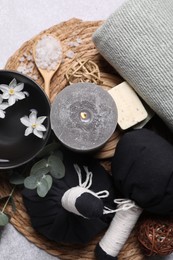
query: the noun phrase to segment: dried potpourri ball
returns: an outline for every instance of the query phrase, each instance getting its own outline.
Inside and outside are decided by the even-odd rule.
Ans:
[[[143,217],[138,227],[138,239],[141,245],[142,245],[145,252],[145,255],[151,256],[152,255],[158,255],[163,256],[171,254],[173,251],[173,216],[169,217],[157,217],[152,215],[148,215],[144,217]]]

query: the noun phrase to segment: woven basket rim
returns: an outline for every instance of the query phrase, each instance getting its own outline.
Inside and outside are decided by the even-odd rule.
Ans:
[[[52,34],[59,38],[62,43],[64,56],[63,58],[63,62],[57,72],[54,76],[51,83],[51,95],[50,99],[52,102],[57,93],[63,89],[67,85],[67,81],[64,75],[71,63],[77,58],[90,59],[96,63],[99,66],[101,73],[103,79],[108,88],[113,86],[122,82],[122,78],[116,72],[112,73],[112,68],[101,56],[96,49],[91,39],[93,33],[103,22],[102,20],[98,21],[82,21],[81,19],[74,18],[53,26],[41,32],[22,44],[22,45],[8,60],[6,64],[5,69],[17,70],[20,64],[19,59],[25,52],[29,52],[32,48],[34,41],[43,34]],[[58,244],[54,242],[50,241],[39,234],[32,228],[30,220],[23,203],[21,193],[16,189],[14,195],[14,199],[17,209],[14,215],[11,210],[11,206],[6,209],[11,216],[11,224],[30,241],[40,248],[53,255],[61,258],[59,259],[86,259],[90,260],[95,259],[94,254],[94,250],[96,243],[100,240],[100,236],[97,237],[87,245],[81,248],[80,246]],[[119,259],[138,260],[145,259],[138,244],[134,230],[131,235],[125,246],[119,256]],[[115,133],[111,141],[107,143],[105,147],[97,154],[97,158],[103,159],[107,151],[114,153],[118,141],[121,136],[121,133],[118,129]],[[66,55],[66,52],[71,48],[67,45],[69,41],[74,41],[76,37],[80,37],[82,41],[82,44],[73,48],[75,55],[73,59],[69,59]],[[0,195],[9,194],[11,187],[6,179],[1,184]],[[43,88],[43,80],[36,67],[34,67],[34,73],[38,76],[37,83]]]

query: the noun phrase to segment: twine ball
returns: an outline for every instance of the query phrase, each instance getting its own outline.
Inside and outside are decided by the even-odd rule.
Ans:
[[[160,218],[156,217],[145,217],[141,222],[139,226],[139,228],[138,239],[142,246],[144,250],[146,255],[150,256],[152,255],[156,255],[165,256],[171,254],[173,251],[173,217],[164,217]]]
[[[88,82],[97,84],[101,84],[100,73],[100,71],[98,65],[92,61],[88,59],[76,59],[67,70],[65,75],[68,82],[69,83]]]

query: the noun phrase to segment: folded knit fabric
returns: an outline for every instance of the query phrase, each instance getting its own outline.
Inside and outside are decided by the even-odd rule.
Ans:
[[[128,0],[116,11],[115,11],[101,27],[97,29],[93,36],[93,40],[97,48],[102,55],[121,75],[136,91],[157,114],[161,117],[171,130],[173,130],[173,55],[173,34],[172,30],[173,26],[173,0]]]

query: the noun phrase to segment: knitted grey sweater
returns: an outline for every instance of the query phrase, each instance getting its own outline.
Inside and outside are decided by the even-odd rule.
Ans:
[[[103,56],[121,75],[165,122],[171,129],[173,132],[173,0],[128,0],[114,13],[113,13],[101,27],[97,29],[93,36],[93,40],[96,46],[96,47]]]

